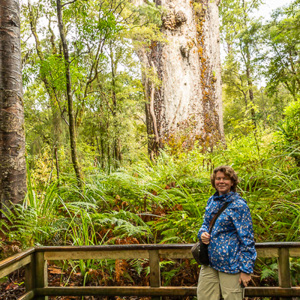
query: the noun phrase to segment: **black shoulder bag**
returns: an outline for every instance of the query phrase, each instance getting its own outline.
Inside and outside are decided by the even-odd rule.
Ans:
[[[197,263],[201,265],[209,265],[208,246],[208,244],[204,244],[200,239],[191,249],[192,254]],[[230,202],[226,202],[219,210],[215,216],[212,219],[209,226],[209,234],[211,234],[212,230],[213,227],[217,219],[220,215],[227,207],[229,203]]]

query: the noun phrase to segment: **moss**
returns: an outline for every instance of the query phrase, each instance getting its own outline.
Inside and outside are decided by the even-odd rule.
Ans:
[[[215,104],[214,85],[217,80],[216,75],[214,71],[210,71],[209,64],[209,58],[207,55],[205,45],[204,29],[207,7],[205,0],[202,0],[202,3],[194,1],[193,6],[194,8],[195,18],[197,21],[196,29],[197,31],[197,37],[198,53],[200,64],[200,78],[202,89],[203,116],[204,120],[204,137],[202,137],[202,145],[204,148],[213,147],[221,138],[219,125],[218,114],[216,111]]]
[[[203,152],[214,149],[213,148],[221,139],[218,116],[215,103],[216,99],[215,92],[215,83],[217,80],[215,72],[211,70],[209,57],[208,57],[207,53],[205,37],[204,33],[206,22],[208,0],[199,0],[195,1],[190,1],[190,3],[193,8],[195,16],[197,34],[196,39],[190,39],[185,46],[180,47],[182,56],[186,57],[190,50],[198,56],[200,64],[200,78],[202,94],[201,100],[203,109],[203,118],[204,124],[203,129],[203,133],[192,136],[198,123],[197,116],[192,116],[186,121],[176,124],[176,132],[170,133],[163,138],[162,144],[167,145],[174,156],[184,151],[188,151],[194,147],[195,143],[202,146]],[[176,29],[176,14],[173,12],[168,12],[163,18],[164,25],[167,29],[172,30]],[[184,16],[178,15],[178,20],[184,20]],[[177,22],[178,24],[183,22]]]
[[[202,14],[203,12],[203,7],[201,3],[194,2],[193,5],[194,11],[198,16],[198,14]]]

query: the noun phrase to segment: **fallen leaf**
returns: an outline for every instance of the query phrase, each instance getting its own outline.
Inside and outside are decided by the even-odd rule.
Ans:
[[[49,270],[51,274],[64,274],[66,273],[61,270],[61,269],[53,267],[49,267],[48,270]]]

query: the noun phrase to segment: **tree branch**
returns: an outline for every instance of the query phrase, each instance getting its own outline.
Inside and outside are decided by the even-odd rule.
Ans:
[[[74,3],[78,0],[75,0],[71,1],[61,5],[61,7],[63,7],[70,4]]]

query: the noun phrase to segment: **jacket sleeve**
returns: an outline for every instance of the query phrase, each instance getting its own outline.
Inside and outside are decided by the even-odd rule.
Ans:
[[[206,206],[205,211],[205,213],[202,226],[201,227],[198,232],[197,236],[200,241],[201,239],[201,237],[202,233],[207,232],[209,232],[209,225],[210,215],[208,211],[208,207],[211,201],[211,198],[209,198],[209,199]]]
[[[238,237],[240,244],[240,248],[241,254],[239,260],[239,267],[240,271],[249,274],[253,273],[254,264],[257,256],[255,248],[255,244],[254,237],[252,220],[249,207],[243,202],[239,204],[234,211],[232,217],[233,223],[237,231]]]

